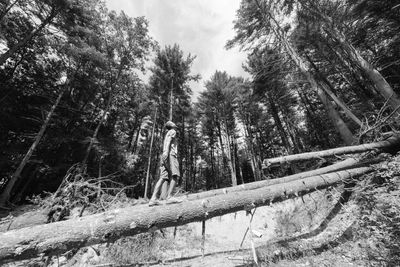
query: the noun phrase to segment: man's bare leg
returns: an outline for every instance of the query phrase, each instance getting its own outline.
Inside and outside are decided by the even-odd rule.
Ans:
[[[164,184],[163,182],[161,189],[160,198],[158,199],[163,200],[164,200],[168,198],[168,195],[170,182],[166,180],[164,180]]]
[[[157,199],[157,194],[158,194],[160,190],[162,185],[164,184],[165,180],[163,179],[159,179],[156,184],[154,188],[154,190],[151,198],[149,202],[149,206],[156,205],[158,204]]]
[[[178,198],[172,197],[172,193],[176,185],[177,178],[178,178],[177,176],[173,176],[170,182],[169,191],[168,189],[167,203],[179,203],[183,200]]]
[[[170,184],[168,190],[167,199],[171,198],[172,197],[172,193],[175,187],[177,178],[176,176],[173,176],[171,180],[170,179]]]

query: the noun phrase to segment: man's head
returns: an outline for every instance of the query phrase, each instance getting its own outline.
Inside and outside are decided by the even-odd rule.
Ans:
[[[166,122],[165,127],[167,130],[174,129],[178,128],[177,127],[176,124],[171,121],[167,121],[169,122]]]

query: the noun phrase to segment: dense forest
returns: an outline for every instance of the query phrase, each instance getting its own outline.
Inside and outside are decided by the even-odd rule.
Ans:
[[[110,194],[116,194],[115,187],[122,188],[128,198],[148,197],[157,178],[165,124],[170,119],[178,125],[180,170],[179,189],[185,192],[196,192],[256,181],[298,171],[303,166],[289,166],[285,169],[264,171],[262,161],[267,158],[378,140],[384,133],[398,131],[400,109],[400,2],[364,0],[242,0],[233,25],[236,35],[226,42],[226,48],[239,47],[248,53],[243,67],[252,78],[235,77],[223,70],[218,70],[210,77],[205,77],[204,89],[196,100],[192,98],[190,81],[200,81],[201,73],[194,73],[191,68],[197,56],[182,50],[178,43],[161,47],[149,33],[149,21],[144,17],[131,18],[125,14],[108,10],[101,0],[0,0],[0,206],[21,203],[34,196],[56,191],[66,179],[83,179],[100,185]],[[148,81],[141,78],[145,72],[149,73]]]

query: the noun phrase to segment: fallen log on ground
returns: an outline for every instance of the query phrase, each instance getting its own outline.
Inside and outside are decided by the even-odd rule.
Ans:
[[[34,257],[42,253],[46,255],[56,255],[74,249],[99,243],[112,242],[124,236],[130,236],[162,228],[182,225],[192,222],[206,220],[210,218],[242,210],[248,210],[258,206],[264,206],[274,202],[304,194],[339,183],[347,179],[364,174],[373,169],[366,167],[347,170],[338,172],[310,177],[304,179],[257,189],[203,199],[168,205],[151,207],[143,206],[139,209],[134,207],[113,210],[106,212],[74,219],[10,231],[0,234],[0,263],[25,259]]]
[[[373,150],[379,150],[387,153],[391,153],[399,151],[400,147],[400,135],[396,135],[389,138],[384,141],[354,146],[350,146],[342,147],[321,151],[303,153],[273,158],[264,160],[263,164],[265,168],[274,165],[294,162],[298,161],[302,161],[321,158],[331,156],[347,154],[354,154],[361,153]]]
[[[274,179],[265,180],[244,184],[237,186],[218,189],[198,193],[188,194],[186,197],[187,200],[194,200],[206,198],[219,195],[237,192],[247,190],[251,190],[276,184],[288,182],[308,177],[332,172],[336,172],[341,170],[363,166],[367,166],[381,161],[384,159],[379,158],[369,161],[364,162],[359,159],[353,158],[349,158],[345,160],[322,168]],[[19,229],[36,225],[45,224],[48,222],[48,214],[50,210],[46,209],[41,211],[29,212],[25,215],[23,215],[14,218],[12,217],[7,220],[0,221],[0,232],[6,232],[6,231]],[[137,208],[139,208],[143,205],[138,205]]]
[[[252,190],[263,187],[278,184],[285,183],[309,177],[338,171],[356,167],[367,166],[383,161],[385,159],[379,157],[373,160],[363,162],[362,160],[354,158],[349,158],[343,161],[321,168],[309,171],[299,173],[284,177],[254,182],[243,184],[236,186],[218,189],[211,190],[187,195],[187,200],[193,200],[206,198],[214,196],[247,190]]]

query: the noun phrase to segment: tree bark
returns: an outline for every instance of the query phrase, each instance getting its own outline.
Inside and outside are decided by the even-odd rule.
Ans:
[[[377,159],[372,161],[364,162],[354,158],[350,158],[340,162],[336,163],[326,167],[310,171],[300,173],[275,179],[266,180],[243,184],[238,186],[231,187],[211,190],[203,192],[190,194],[186,196],[186,200],[194,200],[203,199],[220,195],[230,194],[242,191],[258,189],[262,187],[285,183],[313,176],[336,172],[356,167],[367,166],[374,163],[378,163],[381,159]],[[47,215],[50,210],[45,210],[43,211],[37,212],[33,215],[22,215],[4,222],[0,223],[0,232],[5,232],[9,230],[13,230],[47,223]],[[211,188],[214,186],[207,186],[207,188]]]
[[[224,135],[225,143],[226,144],[225,147],[227,148],[226,153],[227,160],[231,175],[232,186],[236,186],[237,184],[236,169],[235,162],[234,153],[232,153],[232,147],[230,135],[228,133],[227,127],[225,123],[225,130],[223,134]]]
[[[396,135],[391,137],[384,141],[354,146],[350,146],[342,147],[321,151],[304,153],[273,158],[264,160],[264,165],[268,166],[276,164],[288,163],[298,161],[302,161],[324,157],[347,154],[352,154],[361,153],[377,149],[381,151],[391,153],[398,150],[400,146],[400,135]]]
[[[364,72],[370,80],[374,83],[375,87],[380,94],[387,100],[392,108],[395,109],[400,106],[400,100],[398,96],[386,80],[377,69],[374,68],[369,62],[365,60],[357,49],[347,41],[345,37],[341,32],[334,28],[325,28],[325,31],[339,41],[343,48],[347,51],[349,55],[359,66]],[[333,24],[331,20],[325,16],[324,17],[327,21]],[[396,113],[400,115],[399,111]]]
[[[285,131],[281,120],[279,116],[278,110],[275,102],[272,98],[272,97],[268,92],[267,94],[268,100],[271,113],[273,117],[275,124],[275,125],[278,129],[282,142],[283,145],[287,151],[287,152],[291,153],[292,150]]]
[[[358,166],[366,165],[374,163],[381,161],[379,158],[374,161],[364,163],[357,159],[353,158],[349,158],[341,162],[325,167],[314,170],[309,171],[295,174],[279,178],[259,181],[255,182],[248,183],[237,186],[218,189],[197,193],[187,195],[187,199],[190,200],[202,199],[219,195],[223,194],[227,194],[237,192],[257,189],[262,187],[285,183],[293,181],[302,179],[313,176],[326,174],[328,173],[341,171],[347,169],[354,168]]]
[[[218,216],[243,210],[248,210],[260,206],[268,205],[272,202],[281,201],[337,184],[355,176],[359,176],[369,171],[371,168],[360,168],[352,170],[311,177],[301,180],[234,194],[230,194],[176,204],[159,207],[149,207],[145,206],[117,209],[102,213],[59,222],[11,231],[0,234],[0,262],[14,261],[31,258],[41,253],[48,255],[56,255],[75,248],[93,245],[99,243],[112,242],[124,236],[130,236],[167,227],[178,226],[197,221],[203,221]]]
[[[342,100],[333,93],[331,89],[333,88],[333,87],[326,77],[324,76],[316,65],[311,58],[307,55],[306,56],[308,61],[314,69],[322,81],[321,80],[320,85],[325,92],[325,93],[329,95],[340,108],[344,111],[347,116],[351,119],[360,127],[362,126],[362,122],[361,121],[347,106]]]
[[[8,182],[6,187],[0,196],[0,206],[5,206],[10,198],[12,190],[15,184],[20,177],[21,172],[29,160],[43,136],[53,115],[55,110],[59,103],[63,95],[64,90],[62,89],[57,98],[55,102],[47,115],[45,120],[41,128],[36,136],[35,140],[24,157],[17,169],[12,176]]]
[[[149,150],[148,163],[146,175],[145,186],[144,198],[147,198],[148,192],[149,183],[150,171],[151,161],[153,144],[154,138],[154,134],[157,121],[157,113],[158,107],[156,107],[154,118],[153,126],[151,136],[150,146]]]
[[[349,129],[344,121],[343,121],[338,112],[334,107],[328,98],[325,92],[318,87],[315,80],[310,80],[310,82],[314,88],[317,88],[317,93],[320,99],[326,108],[329,116],[337,129],[342,139],[346,145],[350,145],[354,143],[355,139],[353,135]]]
[[[298,67],[310,84],[312,88],[316,91],[320,99],[326,108],[329,116],[337,130],[341,136],[344,142],[348,145],[353,144],[354,138],[351,132],[347,126],[341,118],[338,112],[334,108],[328,99],[325,93],[318,84],[315,78],[310,71],[309,67],[294,48],[289,42],[286,37],[283,31],[280,27],[279,24],[269,12],[270,21],[271,19],[274,23],[276,25],[271,27],[276,36],[280,40],[281,40],[289,55],[293,61]],[[260,10],[262,13],[262,9],[259,4],[256,0]],[[268,23],[267,17],[264,17],[267,23]]]
[[[171,82],[170,95],[170,100],[169,115],[169,121],[172,121],[173,119],[173,101],[174,97],[173,92],[173,78],[171,78]]]

